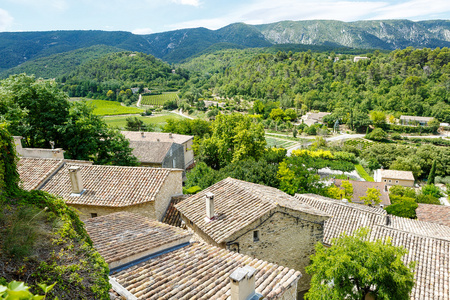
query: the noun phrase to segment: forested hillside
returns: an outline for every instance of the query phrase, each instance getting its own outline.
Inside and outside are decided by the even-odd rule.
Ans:
[[[310,21],[286,21],[269,24],[257,25],[251,25],[240,23],[231,24],[217,30],[210,30],[206,28],[190,28],[146,35],[136,35],[128,32],[108,31],[63,31],[41,32],[0,32],[0,71],[8,69],[33,59],[97,45],[107,45],[130,51],[135,51],[153,55],[170,63],[178,63],[203,53],[211,53],[211,50],[268,47],[275,45],[291,44],[328,47],[324,50],[348,48],[381,49],[388,50],[401,49],[410,46],[421,48],[450,47],[450,21],[442,20],[435,20],[416,22],[405,20],[391,20],[347,22],[328,20],[312,20]]]
[[[81,65],[73,71],[57,79],[64,85],[62,87],[64,91],[68,92],[70,96],[80,97],[107,96],[108,91],[126,90],[134,87],[158,89],[158,88],[165,89],[169,88],[176,89],[183,85],[187,78],[187,74],[179,68],[175,70],[169,65],[151,55],[147,55],[142,53],[126,52],[109,54],[97,59],[91,60]]]
[[[342,119],[346,119],[351,115],[367,114],[370,110],[379,110],[392,113],[397,116],[404,114],[435,117],[440,121],[450,122],[450,49],[444,48],[415,50],[411,47],[404,50],[396,50],[387,55],[376,52],[368,55],[368,59],[353,62],[353,56],[312,52],[290,53],[280,52],[274,55],[265,53],[252,56],[236,65],[231,62],[225,63],[226,70],[205,78],[196,85],[212,88],[214,93],[226,97],[244,97],[262,100],[265,105],[272,103],[283,108],[295,107],[299,108],[303,105],[308,109],[333,112]],[[212,65],[207,56],[205,60],[207,67]],[[233,56],[228,52],[227,57]],[[200,65],[194,68],[201,69]]]
[[[53,78],[64,75],[74,69],[81,64],[93,59],[99,58],[107,54],[111,53],[125,51],[116,47],[101,45],[97,45],[89,47],[52,55],[28,61],[16,67],[10,69],[0,74],[0,78],[7,78],[9,75],[22,73],[33,74],[37,77],[48,78]]]

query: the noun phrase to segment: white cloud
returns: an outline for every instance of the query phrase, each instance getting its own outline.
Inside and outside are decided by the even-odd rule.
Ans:
[[[12,24],[14,20],[14,19],[7,11],[0,8],[0,31],[6,31]]]
[[[178,4],[187,5],[198,7],[200,5],[200,1],[198,0],[173,0],[171,1]]]
[[[218,29],[231,23],[242,22],[249,24],[264,24],[276,22],[284,20],[338,20],[347,22],[368,19],[430,19],[429,15],[448,14],[450,11],[450,0],[411,0],[400,3],[393,3],[389,0],[372,1],[326,0],[318,0],[314,1],[306,0],[253,0],[253,2],[248,4],[243,4],[231,11],[218,18],[200,19],[170,25],[170,29],[181,28],[206,27],[212,29]]]
[[[153,30],[149,28],[137,28],[139,29],[135,29],[131,32],[134,34],[140,35],[144,35],[153,33]]]

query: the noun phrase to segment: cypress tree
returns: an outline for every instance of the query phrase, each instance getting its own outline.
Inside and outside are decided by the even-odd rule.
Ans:
[[[428,177],[427,184],[434,184],[435,182],[435,178],[436,164],[436,160],[434,160]]]

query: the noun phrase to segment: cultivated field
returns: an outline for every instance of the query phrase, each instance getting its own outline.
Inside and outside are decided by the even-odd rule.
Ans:
[[[175,92],[168,92],[160,95],[146,95],[142,96],[141,105],[146,105],[163,106],[166,101],[177,100],[179,95]]]
[[[266,136],[267,147],[271,147],[275,146],[278,148],[284,148],[286,149],[297,144],[296,142],[279,139],[274,138]]]
[[[166,115],[162,115],[158,116],[146,117],[138,116],[138,118],[144,122],[146,124],[151,124],[156,125],[156,126],[155,130],[158,131],[166,124],[168,119],[183,119],[183,117],[176,114],[170,114]],[[126,118],[128,117],[122,117],[116,116],[118,117],[108,117],[104,118],[104,121],[111,127],[116,127],[122,129],[125,127],[126,123]]]
[[[93,114],[101,116],[113,115],[134,114],[139,114],[143,112],[143,110],[138,108],[132,107],[122,106],[121,103],[115,101],[99,100],[85,100],[87,104],[93,106],[94,108]]]

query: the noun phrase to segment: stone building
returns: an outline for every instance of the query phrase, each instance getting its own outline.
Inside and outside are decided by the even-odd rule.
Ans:
[[[192,149],[193,141],[193,136],[175,134],[158,132],[147,132],[124,131],[120,132],[130,141],[130,146],[133,150],[133,155],[136,156],[143,166],[170,168],[179,168],[185,170],[194,163],[194,154]]]
[[[360,198],[366,195],[368,188],[376,188],[380,193],[380,198],[381,202],[380,202],[383,206],[387,206],[391,204],[388,191],[387,184],[383,182],[355,181],[357,180],[346,180],[353,185],[353,192],[352,199],[347,199],[354,203],[365,204]],[[341,187],[343,180],[339,179],[335,179],[332,181],[337,187]]]
[[[67,204],[77,209],[82,220],[120,211],[134,212],[153,219],[161,220],[173,196],[182,195],[182,169],[176,169],[131,167],[116,166],[94,165],[85,162],[44,159],[38,159],[22,158],[18,164],[18,172],[26,189],[39,189],[63,197]]]
[[[179,203],[176,207],[187,227],[194,231],[196,237],[212,245],[289,267],[301,271],[304,277],[298,284],[298,291],[305,291],[309,286],[309,278],[304,269],[309,263],[309,258],[314,252],[315,243],[323,241],[323,233],[324,223],[328,218],[327,214],[299,201],[295,198],[274,188],[229,178],[227,178]]]
[[[41,158],[43,158],[64,159],[64,152],[62,148],[51,149],[35,148],[23,148],[22,143],[22,136],[13,136],[16,148],[17,153],[20,157]]]
[[[412,172],[411,171],[389,170],[383,169],[379,169],[374,171],[374,178],[375,182],[380,182],[384,183],[389,186],[398,185],[400,185],[406,187],[414,187],[414,182],[415,180]]]
[[[344,202],[316,195],[294,195],[298,200],[332,216],[325,223],[323,244],[331,247],[334,238],[338,238],[343,233],[350,235],[359,228],[364,227],[371,229],[369,239],[373,241],[391,239],[393,245],[404,247],[409,253],[402,258],[405,264],[415,260],[416,264],[414,277],[415,283],[410,296],[411,300],[435,299],[450,300],[450,227],[439,224],[389,215],[386,211],[380,208]]]
[[[113,291],[112,299],[226,299],[234,300],[253,299],[268,299],[291,300],[296,299],[298,281],[302,274],[292,269],[202,243],[196,242],[190,243],[186,241],[192,235],[184,230],[130,213],[122,212],[87,220],[86,228],[93,242],[94,246],[111,266],[110,281]]]

